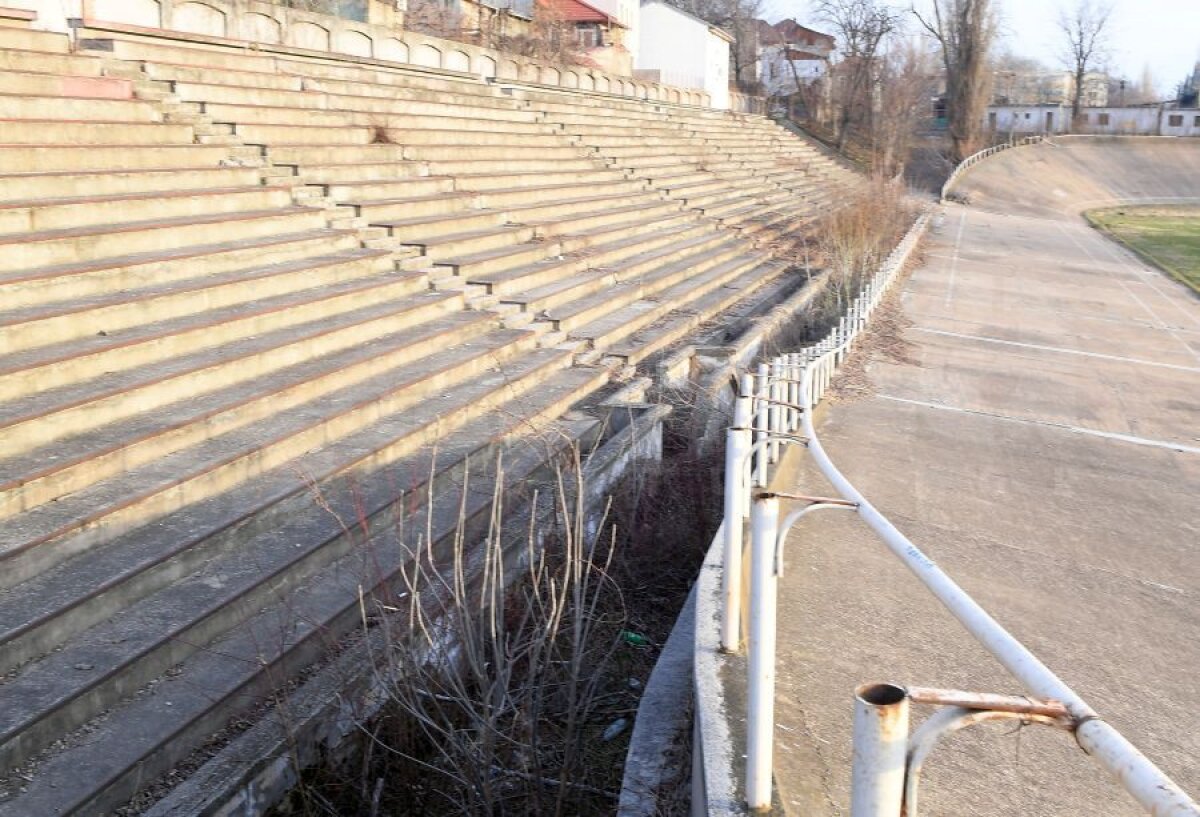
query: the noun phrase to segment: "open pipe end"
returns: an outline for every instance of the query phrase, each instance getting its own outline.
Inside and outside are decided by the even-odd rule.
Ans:
[[[866,704],[880,707],[898,705],[907,698],[907,689],[901,686],[889,683],[871,683],[858,686],[855,691],[856,698]]]

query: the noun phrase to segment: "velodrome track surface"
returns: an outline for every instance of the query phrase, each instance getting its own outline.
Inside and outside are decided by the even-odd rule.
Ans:
[[[1200,299],[1084,224],[1079,211],[1105,203],[1200,198],[1200,141],[1067,139],[1001,153],[969,171],[955,189],[968,194],[969,205],[948,205],[932,231],[922,263],[901,290],[902,344],[867,361],[868,393],[831,403],[818,418],[822,440],[843,472],[994,615],[1191,794],[1200,796],[1200,675]],[[848,813],[853,688],[877,680],[1010,693],[1022,691],[858,521],[828,514],[804,521],[789,539],[781,600],[776,775],[783,802],[792,814],[821,815]],[[981,726],[945,739],[925,766],[921,815],[1137,815],[1145,812],[1064,734],[1039,727]],[[830,488],[796,456],[797,484],[813,495]]]

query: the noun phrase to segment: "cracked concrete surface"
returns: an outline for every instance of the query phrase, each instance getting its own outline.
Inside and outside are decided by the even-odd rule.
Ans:
[[[876,357],[866,364],[864,397],[831,403],[818,413],[819,431],[834,462],[886,514],[999,620],[1191,794],[1200,797],[1200,674],[1200,300],[1078,221],[948,207],[927,242],[925,260],[900,291],[907,359]],[[873,680],[1011,693],[1023,691],[856,518],[828,513],[804,521],[790,536],[780,598],[776,778],[787,811],[814,817],[848,814],[853,688]],[[1144,811],[1065,734],[1042,728],[990,724],[946,738],[926,765],[921,815],[1142,815]],[[800,455],[785,462],[808,494],[831,490]]]

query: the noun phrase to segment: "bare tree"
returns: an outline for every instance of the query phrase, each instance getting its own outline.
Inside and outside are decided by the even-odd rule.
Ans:
[[[879,63],[887,40],[901,28],[900,16],[896,11],[878,0],[815,0],[813,11],[834,29],[841,57],[831,74],[833,102],[836,113],[835,133],[839,150],[844,150],[852,126],[867,134],[873,132],[877,94],[877,81],[880,69]]]
[[[1073,75],[1072,104],[1072,124],[1078,123],[1080,117],[1086,76],[1107,51],[1106,29],[1113,7],[1091,0],[1080,0],[1073,9],[1062,8],[1059,13],[1058,26],[1064,38],[1065,60]]]
[[[871,150],[873,170],[886,178],[893,178],[903,173],[912,149],[917,131],[927,114],[929,101],[934,92],[935,63],[932,55],[922,42],[909,40],[895,43],[881,59],[877,78],[879,104],[871,134]]]
[[[923,27],[933,36],[940,46],[946,79],[946,98],[949,133],[952,144],[952,159],[959,162],[980,147],[983,133],[983,116],[990,95],[989,54],[996,35],[996,20],[991,0],[933,0],[931,17],[922,16],[914,7],[913,12]]]

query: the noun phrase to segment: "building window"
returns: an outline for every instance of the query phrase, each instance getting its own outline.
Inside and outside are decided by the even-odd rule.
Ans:
[[[1200,115],[1198,115],[1194,117],[1193,126],[1198,127],[1200,127]]]
[[[1080,115],[1080,119],[1082,123],[1086,123],[1085,124],[1089,122],[1089,117],[1090,115],[1086,113]]]
[[[1024,119],[1027,120],[1029,120],[1031,118],[1031,114],[1027,112],[1024,115]]]
[[[1107,113],[1099,113],[1098,116],[1098,124],[1101,126],[1108,126],[1110,123],[1110,115]]]
[[[1183,122],[1183,116],[1179,114],[1175,114],[1173,115],[1169,115],[1168,120],[1168,125],[1171,127],[1178,127],[1182,126]]]
[[[600,29],[598,25],[593,23],[579,23],[576,27],[576,33],[579,46],[584,49],[596,48],[602,45],[602,38]]]

